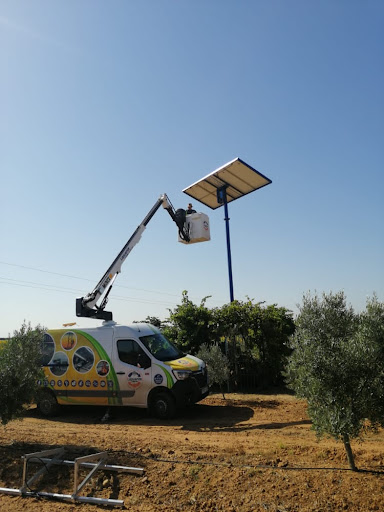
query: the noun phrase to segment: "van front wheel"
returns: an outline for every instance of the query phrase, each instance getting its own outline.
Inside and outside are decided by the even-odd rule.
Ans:
[[[57,415],[59,411],[59,406],[57,402],[56,397],[51,393],[46,391],[42,391],[39,395],[37,403],[37,407],[41,414],[46,417],[52,417]]]
[[[157,394],[153,399],[152,404],[152,409],[156,417],[163,419],[169,419],[174,417],[176,412],[176,407],[175,402],[173,398],[170,394],[163,392]]]

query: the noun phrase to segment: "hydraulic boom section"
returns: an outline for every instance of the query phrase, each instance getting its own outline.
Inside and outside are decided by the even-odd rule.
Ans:
[[[92,292],[83,297],[76,299],[76,316],[100,319],[108,321],[113,319],[112,312],[104,310],[107,303],[109,294],[117,276],[121,271],[122,265],[136,244],[140,241],[142,234],[150,220],[161,206],[166,209],[178,228],[180,238],[187,243],[191,241],[185,225],[185,211],[181,209],[176,211],[170,201],[166,194],[162,194],[159,198],[130,238],[119,253],[101,279]],[[98,307],[97,303],[102,297],[102,301]]]

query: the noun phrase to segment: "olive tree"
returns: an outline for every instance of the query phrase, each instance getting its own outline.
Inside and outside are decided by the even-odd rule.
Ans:
[[[196,356],[201,359],[206,363],[207,367],[209,381],[209,385],[218,384],[223,395],[224,400],[225,398],[223,386],[227,381],[229,377],[229,362],[227,358],[220,348],[218,344],[211,345],[203,344],[200,348]]]
[[[24,322],[19,330],[15,331],[12,337],[7,340],[2,342],[0,346],[0,415],[1,423],[5,424],[21,415],[23,411],[24,404],[30,403],[34,398],[38,389],[37,381],[41,375],[40,358],[40,344],[43,337],[44,328],[38,326],[32,330],[31,325]]]
[[[289,359],[286,371],[287,382],[299,397],[306,399],[308,403],[308,412],[316,432],[320,436],[326,434],[344,443],[350,468],[356,470],[354,458],[350,443],[351,439],[361,436],[365,429],[384,424],[384,305],[375,298],[368,300],[366,310],[360,314],[355,313],[352,307],[347,305],[344,292],[310,296],[304,295],[296,323],[296,330],[290,341],[290,347],[293,351]]]

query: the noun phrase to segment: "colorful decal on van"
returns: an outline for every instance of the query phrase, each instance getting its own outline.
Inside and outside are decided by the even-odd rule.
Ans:
[[[154,383],[158,385],[162,384],[163,380],[163,376],[160,374],[156,374],[154,377]]]
[[[72,331],[67,331],[61,338],[60,342],[63,349],[67,351],[72,350],[75,346],[77,342],[77,338],[76,334]]]
[[[178,370],[183,370],[198,371],[199,369],[199,363],[197,362],[193,359],[190,357],[186,356],[177,360],[169,361],[165,364],[167,364],[173,368],[171,369]]]
[[[70,403],[76,404],[113,405],[122,405],[122,400],[118,380],[109,356],[99,342],[89,334],[81,330],[58,330],[45,333],[42,345],[42,364],[46,378],[40,384],[51,389],[55,392],[59,404]]]
[[[156,364],[153,365],[156,366],[162,370],[166,377],[167,384],[167,388],[170,389],[172,388],[174,384],[174,380],[172,377],[172,376],[166,368],[160,365]]]
[[[102,360],[97,363],[96,370],[98,375],[103,377],[108,375],[110,370],[110,366],[108,362],[106,360]]]
[[[128,379],[128,384],[131,388],[136,389],[140,387],[142,383],[142,379],[141,375],[137,372],[135,371],[133,371],[129,373],[127,377]]]

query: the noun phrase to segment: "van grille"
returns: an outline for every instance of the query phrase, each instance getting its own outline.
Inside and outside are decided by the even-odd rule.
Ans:
[[[207,386],[207,371],[205,370],[201,370],[193,372],[193,376],[197,382],[200,388],[203,388]]]

